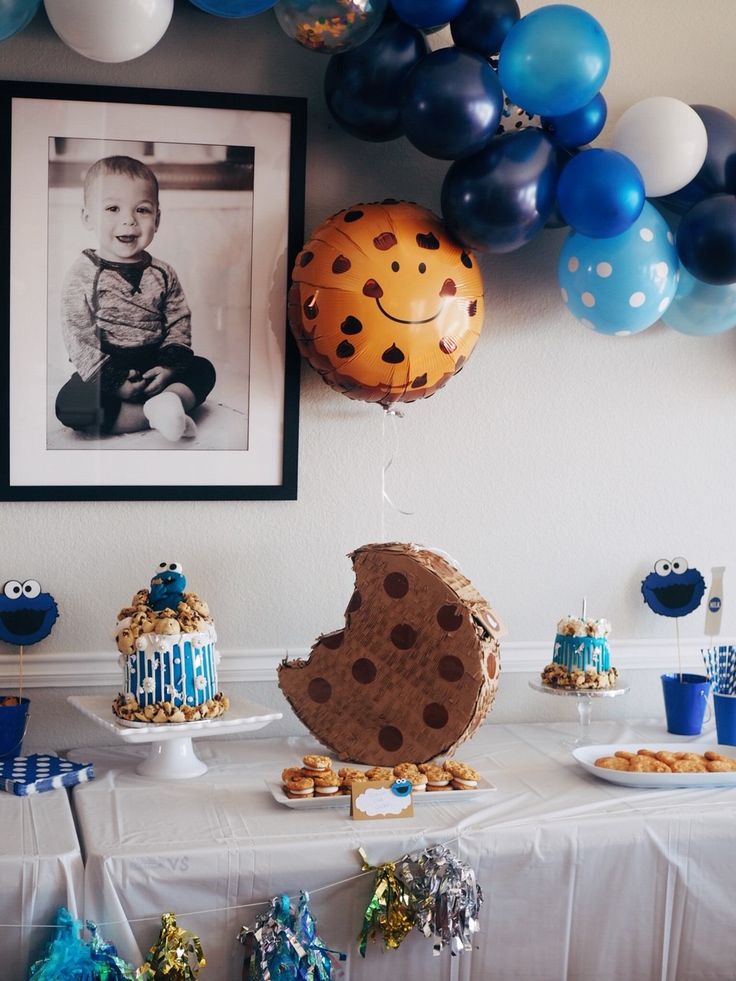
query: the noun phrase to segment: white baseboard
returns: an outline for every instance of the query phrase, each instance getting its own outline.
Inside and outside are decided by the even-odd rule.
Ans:
[[[35,652],[26,648],[23,659],[23,688],[119,686],[122,676],[115,651],[75,653]],[[622,673],[645,670],[705,672],[701,649],[709,645],[709,637],[681,639],[679,661],[675,642],[667,640],[617,640],[612,649],[612,660]],[[285,658],[308,657],[309,648],[279,649],[222,649],[218,677],[223,686],[237,682],[275,682],[277,665]],[[551,659],[552,643],[519,641],[502,644],[501,659],[503,673],[538,673]],[[16,690],[19,682],[19,661],[17,655],[1,654],[0,659],[0,689]],[[718,644],[736,644],[734,638],[720,638]]]

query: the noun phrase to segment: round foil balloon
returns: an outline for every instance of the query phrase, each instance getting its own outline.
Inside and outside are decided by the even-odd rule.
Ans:
[[[273,8],[280,26],[286,34],[304,47],[317,52],[332,54],[349,49],[367,40],[380,26],[389,0],[279,0]]]
[[[389,405],[396,402],[412,402],[435,393],[463,366],[475,345],[483,323],[483,287],[481,274],[474,255],[451,239],[439,217],[413,203],[388,201],[378,204],[358,204],[335,215],[316,228],[296,260],[289,297],[289,322],[301,353],[331,387],[353,399]]]
[[[65,44],[85,57],[102,62],[119,63],[139,57],[155,46],[167,30],[172,17],[174,0],[104,0],[104,4],[97,0],[45,0],[46,12],[54,30]]]

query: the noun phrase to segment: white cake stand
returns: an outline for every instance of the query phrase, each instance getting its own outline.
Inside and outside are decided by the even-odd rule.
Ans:
[[[536,691],[558,696],[575,698],[578,715],[578,727],[577,736],[571,745],[578,746],[590,744],[590,725],[594,699],[618,697],[625,694],[630,690],[629,686],[621,683],[614,687],[606,689],[572,689],[556,687],[545,684],[535,679],[529,681],[529,686]]]
[[[199,776],[207,771],[207,766],[195,754],[192,742],[193,738],[203,738],[255,731],[282,717],[282,713],[244,699],[231,699],[228,711],[221,718],[184,723],[154,724],[139,723],[132,727],[121,723],[113,714],[111,696],[68,696],[68,702],[123,742],[133,744],[150,744],[149,753],[137,767],[138,774],[159,779],[185,779]]]

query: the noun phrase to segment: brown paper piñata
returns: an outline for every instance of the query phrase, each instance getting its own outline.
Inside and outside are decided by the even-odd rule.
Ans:
[[[450,752],[474,733],[485,717],[495,697],[500,669],[499,640],[504,631],[499,619],[476,589],[453,565],[437,553],[407,543],[367,544],[351,554],[357,583],[345,614],[345,628],[318,637],[308,658],[282,662],[278,668],[279,685],[296,714],[315,736],[344,760],[380,765],[393,765],[402,761],[424,762]]]

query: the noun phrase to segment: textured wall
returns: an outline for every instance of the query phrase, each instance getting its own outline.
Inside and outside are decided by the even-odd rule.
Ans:
[[[426,404],[416,403],[384,433],[381,409],[341,398],[304,365],[302,375],[298,501],[274,503],[45,503],[0,505],[3,577],[39,579],[58,599],[62,616],[43,650],[65,652],[106,649],[113,615],[162,558],[179,559],[216,614],[223,649],[307,647],[319,632],[339,626],[353,583],[347,552],[366,542],[392,539],[418,542],[448,551],[502,615],[513,641],[551,641],[556,619],[588,598],[588,613],[612,619],[615,639],[674,637],[674,623],[654,616],[642,605],[638,585],[655,559],[681,553],[707,575],[712,565],[725,564],[736,574],[736,511],[733,507],[736,378],[736,332],[700,340],[682,336],[660,324],[633,338],[607,338],[587,332],[563,308],[556,281],[556,258],[564,233],[549,231],[517,254],[484,258],[488,309],[484,333],[466,369]],[[132,64],[108,65],[87,61],[60,43],[41,12],[26,31],[0,46],[4,78],[296,95],[309,98],[307,231],[337,209],[361,200],[408,197],[437,210],[445,164],[423,156],[405,141],[365,145],[334,126],[321,99],[325,58],[297,47],[280,30],[271,11],[239,22],[216,18],[178,0],[172,24],[159,46]],[[734,60],[728,40],[736,31],[736,7],[731,0],[711,0],[695,9],[689,0],[588,0],[582,5],[601,20],[612,45],[612,70],[605,88],[610,120],[645,95],[667,95],[736,112]],[[498,717],[537,717],[548,710],[515,679],[497,700]],[[386,487],[400,511],[381,505],[382,461],[393,456]],[[730,602],[727,572],[724,634],[736,635],[736,604]],[[684,637],[703,633],[701,610],[680,626]],[[654,677],[646,682],[659,704]],[[539,4],[521,1],[523,13]]]

